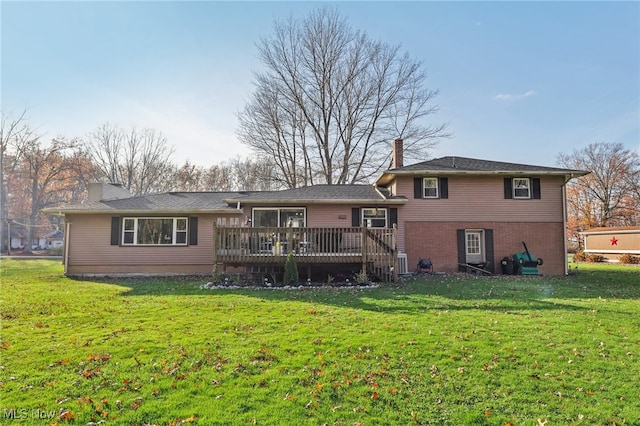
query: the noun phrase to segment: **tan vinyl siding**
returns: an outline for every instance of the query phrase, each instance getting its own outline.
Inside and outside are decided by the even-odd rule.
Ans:
[[[352,223],[352,207],[357,207],[351,205],[329,204],[314,204],[310,205],[304,205],[280,206],[276,205],[268,207],[279,208],[306,208],[306,226],[311,227],[350,227]],[[248,204],[243,207],[244,213],[246,217],[251,217],[253,207],[263,208],[267,206],[253,206]]]
[[[408,202],[402,209],[402,218],[407,221],[416,220],[445,221],[476,221],[487,220],[505,222],[556,222],[562,219],[562,196],[561,187],[564,180],[560,177],[541,178],[541,199],[533,200],[504,199],[504,185],[502,177],[457,177],[453,176],[448,178],[448,199],[413,199],[413,178],[403,178],[398,180],[398,194],[408,197]]]
[[[620,254],[631,254],[635,255],[640,254],[640,229],[636,231],[620,231],[612,230],[608,232],[590,233],[585,233],[584,238],[585,253]]]
[[[212,263],[212,244],[213,222],[215,215],[200,216],[198,224],[198,245],[192,246],[128,246],[110,245],[111,225],[111,215],[68,215],[67,220],[70,224],[70,242],[67,262],[69,274],[86,273],[161,273],[165,272],[184,273],[201,273],[211,271]]]
[[[352,224],[352,206],[344,205],[314,205],[307,208],[307,226],[320,227],[350,227]]]

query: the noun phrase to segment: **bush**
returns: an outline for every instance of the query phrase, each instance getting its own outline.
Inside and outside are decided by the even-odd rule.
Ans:
[[[587,261],[587,257],[583,250],[577,250],[574,255],[573,257],[573,261],[576,262],[583,262]]]
[[[299,276],[297,266],[293,252],[289,252],[285,265],[283,281],[283,285],[297,285],[299,282]]]
[[[354,275],[354,281],[359,285],[366,285],[370,283],[370,279],[365,271],[360,271]]]
[[[61,256],[63,253],[63,247],[55,247],[48,250],[48,255],[55,256]]]
[[[599,263],[604,262],[604,256],[596,254],[591,254],[587,255],[587,261],[593,263]]]
[[[619,261],[624,264],[640,264],[640,257],[631,255],[632,254],[625,254],[621,256],[620,255]]]

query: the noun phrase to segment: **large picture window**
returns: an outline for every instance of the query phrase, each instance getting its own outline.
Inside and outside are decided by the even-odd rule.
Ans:
[[[140,218],[123,218],[122,241],[123,245],[187,245],[188,219],[184,217],[173,218],[161,217],[144,217]]]

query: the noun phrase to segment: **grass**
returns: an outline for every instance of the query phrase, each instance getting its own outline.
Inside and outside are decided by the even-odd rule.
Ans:
[[[539,425],[640,424],[640,406],[637,402],[640,371],[640,268],[582,264],[570,277],[430,277],[407,281],[399,285],[357,290],[319,288],[299,291],[269,290],[200,290],[203,279],[74,280],[63,276],[60,264],[50,260],[5,260],[1,262],[2,332],[0,347],[0,423],[168,425],[189,424],[362,424],[369,425],[416,424]]]

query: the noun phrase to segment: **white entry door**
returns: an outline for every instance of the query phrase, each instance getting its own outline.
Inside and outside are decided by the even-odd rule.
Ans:
[[[466,263],[481,263],[485,261],[484,250],[483,231],[479,230],[465,230],[465,243]]]

